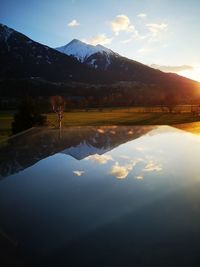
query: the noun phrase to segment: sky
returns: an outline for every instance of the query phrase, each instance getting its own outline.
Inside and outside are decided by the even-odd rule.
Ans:
[[[56,0],[0,0],[0,22],[26,35],[36,41],[51,47],[58,47],[66,44],[75,38],[86,42],[95,45],[99,43],[126,57],[160,69],[169,72],[175,72],[181,75],[200,81],[200,53],[198,52],[200,48],[200,32],[199,28],[200,22],[200,0],[92,0]]]

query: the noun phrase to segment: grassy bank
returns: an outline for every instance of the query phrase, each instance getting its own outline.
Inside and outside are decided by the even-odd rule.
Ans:
[[[99,125],[161,125],[165,124],[166,125],[181,124],[199,121],[199,118],[194,116],[192,113],[159,113],[155,113],[133,112],[128,109],[118,109],[120,108],[112,110],[108,109],[101,112],[97,110],[84,111],[80,111],[65,112],[63,119],[63,126],[94,125],[92,126]],[[13,114],[10,112],[0,112],[0,141],[5,140],[11,133],[11,125],[13,118]],[[47,114],[47,119],[50,126],[57,126],[57,118],[55,113]]]

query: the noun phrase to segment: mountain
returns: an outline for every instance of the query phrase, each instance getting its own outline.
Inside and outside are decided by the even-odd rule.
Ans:
[[[7,25],[0,24],[0,79],[20,78],[43,79],[50,81],[63,81],[67,82],[72,81],[93,82],[98,81],[98,73],[86,66],[82,64],[78,61],[72,57],[63,54],[45,45],[43,45],[32,40],[26,36],[6,26]]]
[[[56,50],[67,55],[72,56],[79,60],[80,62],[85,63],[90,66],[96,69],[99,68],[97,69],[107,70],[111,62],[113,57],[118,57],[119,55],[111,50],[99,44],[95,46],[88,44],[76,39],[75,39],[68,43],[67,45],[56,48]]]
[[[82,62],[86,61],[91,55],[98,53],[102,54],[107,53],[107,55],[118,55],[111,50],[99,44],[95,46],[88,44],[85,43],[77,39],[73,39],[71,42],[64,46],[62,46],[55,49],[65,54],[74,56],[75,57]]]
[[[135,100],[131,102],[138,105],[166,103],[166,98],[171,99],[176,95],[176,103],[198,103],[199,95],[200,83],[171,73],[166,73],[152,68],[136,61],[123,57],[109,49],[100,45],[92,46],[75,39],[64,47],[54,49],[34,41],[22,34],[0,23],[0,95],[7,96],[15,96],[20,92],[19,97],[25,93],[40,95],[45,92],[45,96],[59,94],[85,97],[87,92],[87,96],[99,97],[100,98],[109,96],[111,98],[118,96],[118,99]],[[76,86],[72,86],[72,82],[76,82]]]
[[[138,126],[110,126],[99,127],[86,126],[82,127],[71,127],[63,128],[61,134],[58,129],[46,128],[33,128],[21,134],[9,139],[6,144],[0,146],[0,178],[8,176],[21,171],[33,165],[43,159],[58,153],[69,155],[78,160],[82,160],[90,155],[98,154],[101,155],[124,143],[138,138],[156,128],[156,126],[146,126],[142,127]]]
[[[67,55],[73,56],[81,62],[97,70],[102,71],[110,77],[113,82],[117,83],[116,88],[128,88],[129,92],[127,95],[124,91],[120,97],[130,99],[135,99],[135,104],[147,104],[176,103],[198,103],[198,91],[200,88],[200,83],[186,78],[173,73],[165,73],[157,69],[145,65],[141,63],[122,56],[103,46],[99,45],[94,46],[75,39],[66,45],[55,49]]]

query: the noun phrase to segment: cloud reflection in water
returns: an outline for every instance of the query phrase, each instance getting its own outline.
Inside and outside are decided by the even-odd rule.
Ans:
[[[77,176],[82,176],[85,172],[80,170],[76,170],[72,172]]]
[[[138,159],[130,161],[130,163],[124,165],[120,165],[119,162],[115,162],[115,163],[112,167],[110,173],[110,174],[114,176],[118,179],[123,179],[127,177],[128,175],[133,169],[140,160],[141,162],[141,159]]]

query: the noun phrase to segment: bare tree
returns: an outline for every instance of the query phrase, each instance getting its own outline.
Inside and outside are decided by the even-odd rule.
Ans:
[[[62,121],[63,115],[65,108],[65,103],[66,105],[65,99],[61,96],[52,96],[51,99],[51,103],[53,111],[57,114],[58,118],[59,129],[61,129],[62,125]]]
[[[165,105],[168,109],[170,114],[171,113],[174,111],[174,110],[177,104],[176,97],[176,96],[174,92],[168,92],[165,97]]]

